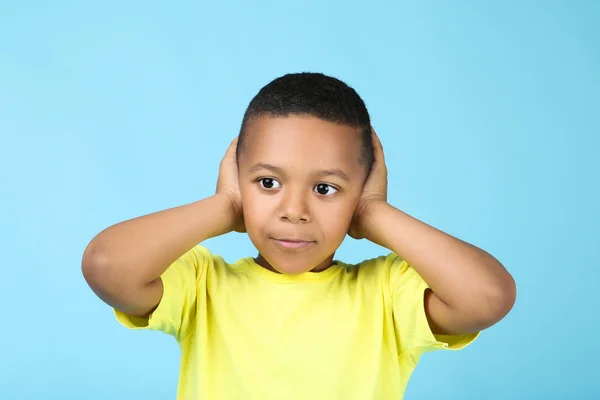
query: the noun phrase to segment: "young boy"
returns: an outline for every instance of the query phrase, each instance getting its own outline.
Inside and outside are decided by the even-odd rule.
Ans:
[[[387,174],[382,146],[371,126],[368,111],[359,95],[343,82],[321,74],[286,74],[267,85],[254,97],[245,114],[239,138],[233,141],[221,163],[215,195],[193,203],[119,223],[98,234],[87,247],[82,262],[84,277],[97,295],[114,309],[119,322],[129,328],[160,330],[175,337],[182,350],[178,399],[402,399],[408,380],[423,352],[439,349],[460,349],[472,342],[480,331],[500,321],[514,305],[516,289],[512,277],[495,258],[478,248],[450,236],[406,214],[387,203]],[[232,231],[247,232],[258,253],[256,258],[248,257],[230,264],[197,243]],[[334,259],[334,254],[347,234],[357,239],[365,238],[390,250],[390,254],[352,265]]]

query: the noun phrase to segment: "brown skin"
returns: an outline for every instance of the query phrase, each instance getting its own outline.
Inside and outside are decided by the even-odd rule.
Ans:
[[[239,160],[240,195],[249,236],[260,253],[256,261],[266,269],[293,274],[322,270],[330,266],[335,252],[348,232],[354,238],[364,238],[398,253],[411,264],[430,286],[425,298],[426,313],[433,332],[437,334],[455,334],[475,332],[487,328],[497,322],[509,312],[515,302],[516,290],[512,277],[498,261],[486,252],[411,217],[387,203],[387,173],[382,144],[373,131],[374,163],[364,187],[365,167],[359,162],[360,136],[355,129],[309,117],[268,118],[264,117],[249,125],[244,151]],[[286,250],[274,245],[272,238],[298,237],[315,242],[301,251]],[[326,196],[316,193],[314,187],[323,183],[336,187],[338,191]],[[336,176],[323,176],[320,170],[337,170],[347,175],[347,182]],[[271,178],[277,183],[268,189],[261,184],[265,178]],[[265,163],[272,167],[253,168]]]
[[[245,217],[245,224],[249,237],[260,253],[256,261],[265,268],[287,274],[297,274],[309,271],[320,271],[330,267],[335,252],[346,236],[361,193],[362,186],[366,176],[366,166],[360,163],[361,139],[357,130],[344,125],[335,124],[309,117],[268,118],[263,117],[249,123],[243,149],[239,156],[239,177],[242,207]],[[311,242],[305,248],[291,249],[278,245],[275,239],[293,239]]]
[[[374,164],[363,190],[353,221],[350,233],[354,238],[365,238],[402,256],[421,276],[430,286],[425,295],[425,310],[432,331],[436,334],[463,334],[476,332],[488,328],[502,319],[513,307],[516,297],[516,286],[512,277],[499,261],[483,250],[443,232],[418,220],[395,208],[387,202],[387,169],[385,163],[383,148],[375,132],[373,132]]]
[[[488,253],[413,218],[387,203],[387,172],[381,143],[374,133],[375,162],[365,183],[366,169],[360,162],[360,137],[355,129],[310,117],[262,118],[251,122],[238,165],[235,158],[236,138],[221,162],[216,194],[204,200],[123,222],[105,230],[92,240],[84,254],[82,265],[85,278],[97,295],[110,305],[132,315],[147,316],[158,304],[162,295],[161,275],[171,263],[197,243],[231,231],[247,232],[259,252],[257,262],[265,268],[282,273],[297,274],[325,269],[331,265],[334,254],[347,233],[356,238],[364,238],[392,250],[408,261],[430,286],[425,298],[425,309],[432,331],[437,334],[460,334],[482,330],[494,324],[504,317],[514,304],[516,291],[513,279],[500,263]],[[311,241],[304,249],[286,249],[273,240],[285,238]],[[324,171],[343,172],[347,179]]]

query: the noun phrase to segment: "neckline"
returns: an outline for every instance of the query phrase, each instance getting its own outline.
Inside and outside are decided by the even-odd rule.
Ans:
[[[325,270],[316,272],[310,271],[300,274],[295,275],[278,273],[269,270],[261,266],[255,261],[253,257],[247,257],[242,259],[244,263],[248,266],[249,270],[271,281],[279,283],[289,283],[312,282],[320,282],[328,279],[340,273],[341,271],[346,270],[347,266],[343,263],[337,260],[333,260],[332,265]]]

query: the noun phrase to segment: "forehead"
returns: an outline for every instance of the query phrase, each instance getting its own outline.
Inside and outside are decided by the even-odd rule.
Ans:
[[[256,163],[268,163],[286,168],[306,170],[324,168],[341,168],[348,174],[360,173],[364,168],[360,162],[362,140],[359,130],[345,125],[333,123],[309,116],[270,117],[265,116],[254,119],[247,125],[245,135],[242,153],[239,160],[240,167],[250,167]]]

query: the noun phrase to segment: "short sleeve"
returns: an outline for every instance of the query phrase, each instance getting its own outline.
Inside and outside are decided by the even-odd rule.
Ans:
[[[126,314],[114,308],[115,315],[119,323],[130,329],[144,329],[160,331],[173,336],[178,340],[186,336],[195,321],[197,297],[204,295],[198,291],[205,287],[207,265],[211,257],[209,252],[201,246],[195,246],[172,264],[161,276],[163,287],[163,294],[158,306],[148,318],[142,318]]]
[[[415,366],[423,354],[430,351],[446,349],[451,350],[458,350],[470,345],[480,333],[457,335],[433,335],[425,311],[424,301],[425,291],[429,286],[416,271],[404,260],[397,255],[393,253],[388,256],[386,261],[390,266],[390,291],[392,302],[395,332],[398,351],[401,360],[411,366]]]

